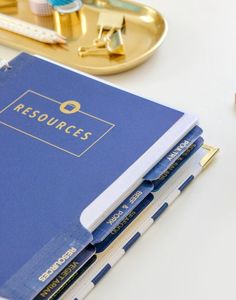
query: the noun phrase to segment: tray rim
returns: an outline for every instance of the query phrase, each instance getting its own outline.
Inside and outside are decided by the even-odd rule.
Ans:
[[[99,66],[95,67],[93,66],[75,65],[68,62],[68,63],[63,62],[59,59],[55,59],[56,62],[64,64],[72,68],[94,75],[109,75],[116,74],[130,70],[142,64],[151,57],[154,53],[161,45],[165,39],[167,35],[168,31],[168,24],[166,18],[157,9],[145,4],[139,2],[127,0],[123,1],[123,2],[137,5],[152,11],[161,18],[164,25],[163,28],[164,28],[163,32],[158,40],[150,49],[146,51],[141,55],[129,61],[122,62],[118,65],[108,66]],[[27,47],[18,47],[13,41],[9,41],[6,39],[1,39],[0,44],[5,46],[10,47],[21,52],[28,52],[35,55],[44,56],[40,51],[34,50],[26,46]],[[92,4],[84,4],[87,8],[96,10],[101,9],[97,6]],[[46,58],[54,60],[54,56],[45,54]],[[104,10],[109,10],[109,8],[104,8]]]

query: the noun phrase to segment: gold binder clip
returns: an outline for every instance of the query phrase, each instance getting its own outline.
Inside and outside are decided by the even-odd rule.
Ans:
[[[98,47],[91,45],[93,46],[84,47],[80,47],[78,48],[78,52],[81,57],[85,57],[90,55],[97,56],[101,56],[108,55],[109,53],[107,49],[103,47],[102,48],[98,48]]]
[[[108,40],[106,45],[107,49],[108,50],[110,54],[123,55],[125,55],[125,49],[123,40],[121,31],[120,30],[116,30]]]
[[[81,57],[83,57],[91,55],[98,56],[103,55],[101,56],[108,55],[110,56],[115,55],[125,55],[125,50],[124,45],[120,31],[115,31],[110,38],[106,40],[105,45],[101,44],[101,43],[97,46],[91,45],[93,46],[83,47],[79,47],[78,52]]]
[[[98,56],[103,55],[110,56],[125,55],[125,49],[122,34],[125,30],[125,19],[122,14],[114,13],[106,13],[102,12],[99,16],[97,25],[98,27],[98,34],[97,38],[93,40],[93,45],[86,47],[80,47],[78,50],[79,55],[82,57],[93,55]]]
[[[118,13],[108,12],[110,13],[104,12],[103,12],[99,14],[99,16],[97,25],[98,29],[98,36],[94,41],[94,45],[97,46],[97,44],[101,44],[102,42],[105,44],[107,39],[109,39],[115,31],[120,30],[125,31],[125,19],[123,15]]]

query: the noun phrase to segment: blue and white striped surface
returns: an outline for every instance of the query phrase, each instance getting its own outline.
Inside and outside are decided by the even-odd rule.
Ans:
[[[150,205],[119,237],[108,249],[99,255],[97,261],[94,266],[79,279],[67,292],[62,298],[66,300],[81,300],[85,298],[107,273],[127,252],[151,226],[167,209],[193,180],[198,176],[203,169],[200,163],[202,159],[209,152],[205,149],[201,148],[192,157],[166,184],[160,191],[154,193],[155,200]]]

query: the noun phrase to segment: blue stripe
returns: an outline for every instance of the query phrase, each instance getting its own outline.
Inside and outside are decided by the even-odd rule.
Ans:
[[[125,245],[123,248],[123,249],[126,253],[131,247],[141,236],[141,235],[138,231]]]
[[[192,175],[178,188],[180,192],[184,192],[183,191],[190,183],[194,178],[194,176]]]
[[[152,218],[155,222],[160,216],[168,207],[168,203],[164,203],[159,209],[152,217]]]
[[[95,285],[99,284],[98,283],[106,274],[111,268],[111,265],[109,264],[107,264],[94,278],[92,281],[93,284]]]
[[[103,252],[128,226],[138,217],[145,208],[149,206],[149,204],[153,201],[154,197],[152,194],[149,194],[130,214],[112,231],[102,242],[95,245],[97,253]]]

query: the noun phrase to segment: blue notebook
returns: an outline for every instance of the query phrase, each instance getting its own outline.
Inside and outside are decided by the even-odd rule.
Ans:
[[[89,246],[93,239],[92,233],[97,227],[126,197],[132,191],[143,182],[145,177],[163,156],[195,126],[197,121],[195,117],[135,95],[75,71],[57,65],[42,58],[34,57],[23,53],[11,62],[12,69],[6,72],[0,71],[0,162],[1,166],[0,179],[1,184],[0,189],[0,296],[11,299],[32,299],[73,260],[81,253],[80,262],[82,267],[95,253],[94,248]]]

